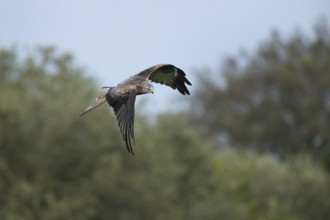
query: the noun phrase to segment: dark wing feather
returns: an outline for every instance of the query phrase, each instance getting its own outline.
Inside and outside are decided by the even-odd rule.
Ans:
[[[126,98],[121,101],[116,102],[112,107],[113,107],[118,123],[118,125],[123,136],[123,138],[126,143],[127,150],[134,155],[134,153],[132,147],[132,139],[134,144],[135,144],[134,135],[134,118],[135,112],[134,108],[136,96],[136,92],[132,91]]]
[[[190,94],[188,89],[187,89],[186,85],[192,85],[186,77],[186,75],[182,70],[178,68],[173,65],[167,64],[160,64],[151,67],[137,74],[137,76],[141,76],[153,82],[154,82],[167,85],[174,89],[178,89],[179,92],[184,95],[186,94]]]

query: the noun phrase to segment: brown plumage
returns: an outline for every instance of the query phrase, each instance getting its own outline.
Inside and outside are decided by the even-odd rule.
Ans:
[[[91,111],[107,101],[108,103],[113,109],[117,119],[119,127],[126,145],[128,151],[134,155],[132,147],[132,140],[135,145],[134,134],[134,123],[135,107],[134,109],[136,95],[140,95],[154,92],[153,86],[149,81],[166,85],[178,90],[182,95],[190,95],[189,91],[186,86],[191,84],[186,77],[186,75],[181,69],[169,64],[160,64],[151,67],[137,74],[130,77],[126,80],[113,87],[102,87],[105,88],[109,88],[106,93],[98,97],[94,103],[86,108],[80,115],[81,116]]]

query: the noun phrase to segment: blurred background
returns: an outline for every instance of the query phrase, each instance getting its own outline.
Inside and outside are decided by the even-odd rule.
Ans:
[[[144,1],[133,2],[60,0],[55,2],[34,0],[24,2],[16,0],[8,1],[0,0],[0,101],[0,219],[240,219],[262,220],[281,219],[330,219],[330,3],[324,0],[234,1]],[[190,89],[191,96],[181,96],[177,91],[155,84],[156,94],[138,97],[136,105],[135,134],[136,138],[135,157],[128,154],[111,109],[105,105],[80,119],[77,115],[101,93],[100,86],[115,85],[130,76],[158,63],[171,63],[184,70],[193,85]]]

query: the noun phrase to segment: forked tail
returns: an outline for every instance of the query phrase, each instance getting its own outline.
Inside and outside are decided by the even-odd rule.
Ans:
[[[95,101],[94,103],[87,107],[84,111],[79,114],[80,117],[96,108],[106,102],[106,94],[102,94],[104,95],[99,96]]]

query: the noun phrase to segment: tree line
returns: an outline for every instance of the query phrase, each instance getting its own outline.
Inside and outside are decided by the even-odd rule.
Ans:
[[[315,37],[309,39],[300,32],[286,40],[275,34],[267,41],[261,44],[256,52],[246,57],[229,57],[219,73],[196,73],[200,80],[194,86],[190,100],[191,106],[189,110],[173,113],[164,112],[159,114],[152,124],[145,115],[136,113],[136,157],[127,153],[110,108],[105,106],[84,118],[79,118],[78,114],[86,106],[86,100],[93,100],[100,92],[95,80],[87,76],[83,68],[76,64],[72,54],[58,53],[55,48],[43,47],[23,56],[18,48],[0,48],[0,219],[7,219],[214,219],[289,219],[330,219],[329,141],[330,81],[330,45],[329,28],[321,23],[315,27]],[[225,84],[215,84],[215,78],[224,80]]]

